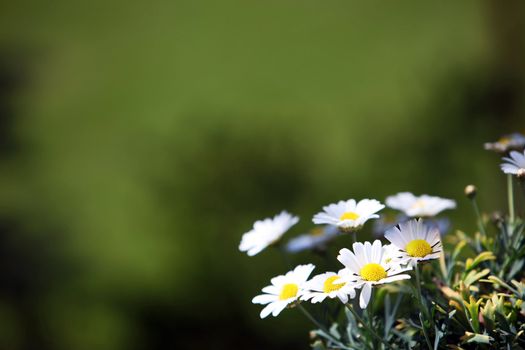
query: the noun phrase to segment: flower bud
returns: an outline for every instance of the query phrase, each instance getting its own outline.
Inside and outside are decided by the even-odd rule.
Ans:
[[[466,196],[470,199],[476,198],[475,197],[477,193],[477,188],[473,185],[469,185],[467,186],[466,186],[464,191]]]
[[[501,212],[497,211],[494,211],[490,216],[490,218],[491,222],[495,224],[499,224],[504,222],[504,218]]]

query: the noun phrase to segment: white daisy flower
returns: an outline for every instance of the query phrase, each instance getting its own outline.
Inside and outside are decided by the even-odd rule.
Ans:
[[[324,211],[317,214],[313,217],[313,222],[316,224],[328,224],[336,226],[345,232],[354,231],[358,229],[362,226],[370,219],[375,219],[380,217],[376,213],[385,207],[378,200],[364,199],[356,203],[355,199],[349,199],[351,200],[343,201],[323,207]]]
[[[517,175],[519,173],[525,171],[525,151],[523,152],[511,151],[509,157],[503,157],[504,162],[500,165],[503,172],[507,174]]]
[[[343,278],[343,280],[353,283],[354,288],[361,288],[359,300],[359,304],[362,309],[366,308],[370,299],[373,286],[377,285],[401,280],[410,279],[410,275],[401,273],[411,269],[411,266],[404,267],[393,261],[379,240],[375,240],[373,243],[367,242],[363,243],[357,242],[353,244],[353,252],[346,248],[341,249],[337,258],[345,267],[348,271],[349,278]]]
[[[285,308],[290,304],[298,300],[304,294],[304,286],[315,266],[311,264],[299,265],[293,270],[288,272],[284,275],[277,276],[271,279],[271,285],[267,286],[262,289],[263,294],[257,296],[252,299],[252,303],[257,304],[266,305],[260,313],[260,317],[263,318],[267,317],[270,313],[275,317]]]
[[[240,251],[246,251],[249,256],[254,256],[263,250],[268,246],[278,241],[285,232],[299,221],[299,218],[290,214],[283,210],[280,214],[276,215],[273,219],[269,218],[262,220],[256,221],[253,226],[253,229],[243,235],[239,247]]]
[[[341,234],[338,228],[330,225],[327,225],[323,227],[316,227],[308,233],[302,234],[289,240],[285,247],[286,251],[290,253],[297,253],[305,250],[312,249],[326,249],[326,247],[329,243],[331,241]]]
[[[327,297],[333,299],[337,297],[341,302],[346,304],[350,298],[354,298],[356,294],[353,284],[350,282],[345,282],[342,278],[350,279],[349,272],[347,269],[341,269],[338,273],[328,272],[314,276],[312,279],[305,284],[306,291],[301,298],[301,300],[309,300],[313,303],[318,303],[324,301]]]
[[[398,250],[401,255],[401,260],[409,263],[416,264],[420,261],[435,259],[439,258],[442,247],[439,230],[425,225],[421,219],[417,219],[402,223],[385,233],[385,238],[393,244]]]
[[[525,136],[519,133],[514,133],[505,135],[495,142],[491,143],[485,143],[484,146],[486,150],[492,150],[498,152],[503,153],[507,152],[511,150],[522,150],[525,146]]]
[[[452,209],[456,208],[456,203],[454,200],[431,196],[425,194],[420,196],[416,196],[409,192],[402,192],[392,196],[387,197],[386,201],[386,205],[391,208],[402,211],[409,217],[431,217],[436,215],[442,211],[448,209]]]

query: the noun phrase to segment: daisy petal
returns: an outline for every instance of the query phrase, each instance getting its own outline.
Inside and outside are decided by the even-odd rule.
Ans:
[[[367,306],[369,302],[371,295],[371,287],[369,283],[365,283],[362,288],[361,291],[361,293],[359,299],[359,304],[361,308],[361,309],[365,309]]]

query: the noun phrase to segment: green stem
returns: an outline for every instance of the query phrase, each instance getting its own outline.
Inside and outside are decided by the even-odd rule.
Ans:
[[[384,344],[386,348],[393,349],[390,344],[375,332],[365,321],[361,318],[350,304],[345,304],[347,308],[353,315],[359,323],[361,323],[368,333],[375,337],[377,340]]]
[[[485,237],[487,236],[483,223],[482,219],[477,202],[475,198],[472,198],[471,200],[477,219],[478,227],[480,231]]]
[[[513,224],[515,219],[514,204],[513,180],[513,175],[509,174],[507,176],[507,187],[508,197],[509,215],[510,219],[509,220],[511,225]]]
[[[331,335],[327,328],[318,321],[300,304],[296,305],[303,313],[314,325],[325,333],[328,338],[340,346],[342,345],[345,348],[343,344],[337,339]]]
[[[433,323],[427,308],[423,303],[419,271],[419,265],[416,265],[414,269],[415,271],[416,286],[417,290],[416,297],[421,309],[425,315],[425,317],[429,322]],[[426,341],[429,350],[434,350],[428,334],[423,317],[421,311],[419,314],[420,321]]]
[[[373,329],[373,305],[374,293],[374,289],[372,288],[369,302],[368,306],[366,310],[367,311],[368,327],[371,329]],[[375,349],[376,347],[376,345],[373,340],[372,342]]]
[[[357,241],[356,232],[355,230],[352,232],[353,242],[354,243],[358,242]]]
[[[421,312],[419,312],[419,316],[420,322],[422,326],[423,331],[426,342],[429,349],[429,350],[433,350],[433,347],[428,334],[425,327],[423,317]]]

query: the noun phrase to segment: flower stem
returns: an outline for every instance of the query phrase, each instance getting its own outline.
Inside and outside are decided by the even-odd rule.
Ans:
[[[481,233],[485,236],[486,236],[486,232],[484,227],[481,215],[479,209],[476,199],[477,198],[472,198],[471,200],[474,210],[475,214],[477,218],[478,227]]]
[[[357,241],[356,232],[355,230],[352,232],[353,242],[354,243],[358,242]]]
[[[374,331],[357,313],[351,305],[347,303],[345,305],[347,308],[353,315],[358,322],[362,324],[365,329],[374,337],[378,340],[385,345],[386,348],[388,348],[392,349],[391,345]]]
[[[514,205],[514,201],[513,180],[513,175],[509,174],[507,176],[507,188],[508,196],[509,216],[509,220],[511,225],[513,224],[515,219]]]
[[[314,325],[325,333],[327,337],[335,343],[339,345],[343,344],[337,339],[331,335],[327,328],[314,318],[301,304],[297,304],[298,309],[300,309],[303,313]]]
[[[368,323],[368,327],[371,329],[373,329],[373,308],[374,292],[374,288],[372,288],[371,291],[370,299],[369,302],[367,310],[366,308]],[[373,341],[373,345],[375,349],[376,345]]]
[[[419,316],[420,322],[422,326],[423,331],[426,342],[429,349],[429,350],[433,350],[433,348],[428,334],[425,326],[424,323],[423,317],[421,312],[419,312]]]
[[[423,303],[419,271],[419,267],[417,264],[414,269],[415,271],[416,286],[417,290],[416,297],[420,307],[424,314],[426,319],[430,322],[432,322],[427,308]],[[422,328],[427,345],[430,350],[434,350],[430,340],[425,324],[422,313],[419,311],[419,316]]]

